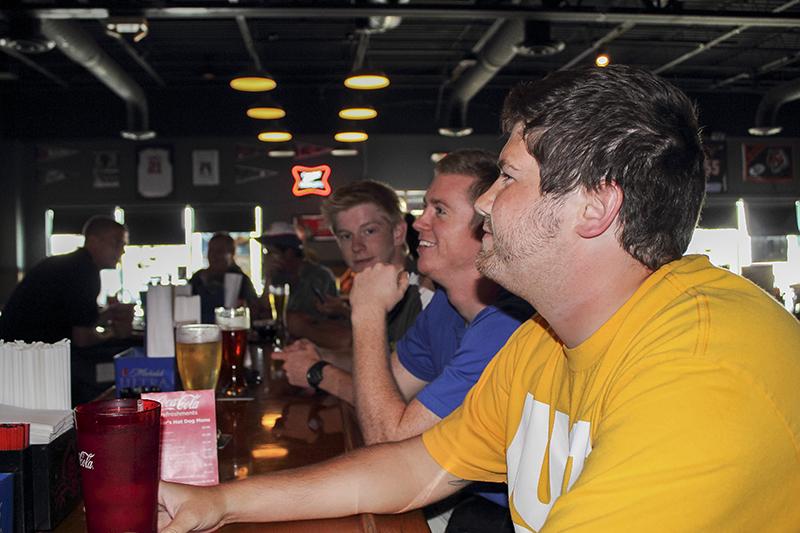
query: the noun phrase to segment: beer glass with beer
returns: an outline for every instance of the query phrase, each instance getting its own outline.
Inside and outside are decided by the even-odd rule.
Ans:
[[[276,322],[276,334],[275,343],[277,347],[283,347],[287,339],[288,335],[286,319],[287,307],[290,294],[290,287],[287,282],[286,284],[277,284],[269,286],[270,301],[274,312],[274,318]]]
[[[221,332],[219,326],[212,324],[190,324],[178,326],[176,330],[176,355],[178,368],[184,390],[195,390],[216,389],[221,363],[222,355]]]
[[[159,477],[160,435],[160,403],[150,400],[118,399],[105,401],[97,401],[77,406],[74,412],[82,487],[88,533],[107,533],[122,532],[155,533],[157,526],[157,500]]]
[[[215,311],[215,318],[217,325],[221,328],[223,365],[220,371],[220,394],[233,397],[242,395],[246,386],[244,374],[244,360],[248,347],[247,339],[250,326],[249,308],[245,307],[231,308],[217,307]]]

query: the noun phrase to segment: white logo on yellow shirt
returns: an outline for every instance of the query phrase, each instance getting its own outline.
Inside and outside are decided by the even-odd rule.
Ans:
[[[539,488],[546,448],[548,449],[548,431],[550,420],[550,406],[537,400],[528,392],[525,402],[521,419],[515,435],[506,453],[509,497],[517,513],[535,530],[539,530],[544,524],[550,510],[559,496],[573,485],[582,471],[586,457],[591,453],[590,424],[585,421],[578,421],[568,428],[569,415],[556,410],[549,442],[549,479],[542,479],[542,493],[540,499]],[[568,483],[564,487],[564,480],[570,459]],[[523,527],[515,524],[516,531],[526,531]]]

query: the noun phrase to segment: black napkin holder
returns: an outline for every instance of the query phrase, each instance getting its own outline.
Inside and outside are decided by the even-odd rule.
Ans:
[[[14,472],[14,508],[15,533],[28,533],[33,531],[52,530],[72,511],[81,498],[77,451],[76,432],[72,428],[47,445],[32,445],[21,451],[0,451],[0,472]]]

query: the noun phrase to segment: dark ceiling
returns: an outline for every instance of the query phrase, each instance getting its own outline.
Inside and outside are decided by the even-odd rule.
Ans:
[[[367,129],[384,133],[433,133],[460,101],[468,101],[467,123],[478,133],[497,133],[499,108],[508,89],[520,79],[536,79],[558,69],[591,64],[598,50],[608,51],[614,62],[638,65],[663,75],[691,94],[699,104],[702,122],[710,129],[743,136],[756,119],[757,106],[767,94],[784,102],[778,115],[785,135],[800,135],[791,82],[800,79],[800,0],[706,1],[641,0],[499,1],[308,0],[295,2],[231,0],[227,2],[173,0],[122,2],[4,0],[0,25],[0,118],[5,138],[115,136],[127,126],[124,102],[85,68],[67,57],[59,47],[40,53],[23,53],[13,47],[41,41],[41,20],[65,21],[86,33],[142,90],[148,106],[150,126],[161,135],[233,135],[254,133],[257,124],[244,116],[244,107],[255,97],[235,92],[226,86],[232,74],[252,69],[257,60],[274,75],[279,87],[270,94],[286,108],[288,128],[301,133],[328,133],[335,126],[338,106],[352,92],[342,87],[342,79],[354,65],[361,45],[365,65],[386,72],[392,80],[390,87],[367,95],[381,114]],[[488,60],[486,41],[502,40],[510,21],[524,21],[525,37],[512,48],[494,76],[479,71],[475,97],[451,101],[467,77]],[[108,19],[147,19],[148,35],[136,43],[130,33],[116,39],[105,32]]]

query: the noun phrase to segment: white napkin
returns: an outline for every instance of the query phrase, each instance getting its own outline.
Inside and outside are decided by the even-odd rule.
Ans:
[[[28,423],[30,427],[30,444],[46,444],[54,440],[73,426],[72,410],[27,409],[4,404],[0,404],[0,423]]]
[[[158,285],[148,287],[146,302],[146,353],[148,357],[175,357],[173,320],[173,305],[172,286]]]
[[[53,344],[39,342],[28,344],[21,342],[0,343],[0,403],[35,409],[69,409],[71,405],[70,370],[70,342],[66,339]]]
[[[224,307],[229,308],[233,308],[237,307],[238,299],[241,287],[242,279],[242,275],[237,273],[225,273],[224,280]]]
[[[185,324],[197,324],[201,323],[201,304],[199,295],[193,296],[176,296],[174,300],[174,326]]]

